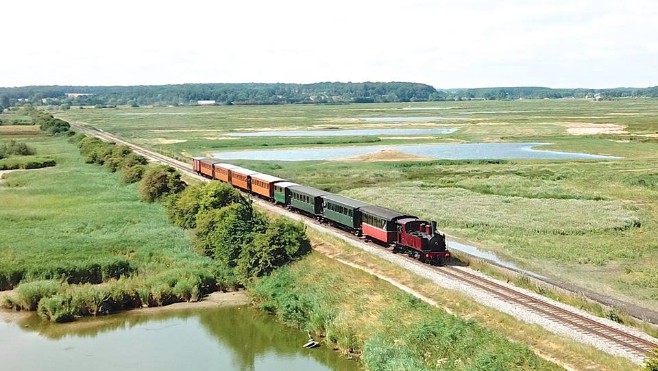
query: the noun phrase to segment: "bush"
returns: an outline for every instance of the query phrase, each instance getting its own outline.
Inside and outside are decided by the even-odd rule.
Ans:
[[[19,143],[14,140],[10,140],[8,143],[4,143],[0,145],[0,159],[8,157],[12,155],[17,155],[21,156],[32,155],[36,154],[36,150],[24,143]]]
[[[655,348],[652,353],[645,361],[644,365],[643,370],[648,371],[658,371],[658,348]]]
[[[265,217],[255,212],[250,204],[240,202],[218,209],[202,212],[198,217],[194,244],[197,252],[215,258],[228,267],[234,267],[244,245],[249,245],[254,238],[254,234],[265,231],[267,224]]]
[[[226,183],[216,182],[210,182],[203,185],[195,185],[188,187],[177,197],[171,199],[167,206],[167,216],[171,222],[181,227],[189,229],[196,227],[198,214],[208,211],[221,208],[236,203],[247,203],[246,199],[234,188]]]
[[[244,283],[249,277],[259,277],[270,274],[274,270],[302,257],[311,251],[310,240],[306,234],[304,225],[299,222],[292,222],[283,218],[276,218],[268,227],[265,233],[257,234],[254,238],[253,243],[244,245],[239,258],[236,274]]]
[[[52,118],[52,115],[51,118],[43,120],[44,119],[38,120],[42,123],[34,122],[40,125],[40,129],[46,133],[50,135],[54,135],[65,134],[70,131],[70,124],[67,122],[60,119]]]
[[[164,165],[158,165],[147,170],[139,184],[139,191],[140,199],[147,202],[154,202],[168,195],[181,192],[185,187],[180,175],[174,168]]]
[[[121,179],[122,183],[126,184],[130,184],[138,182],[141,180],[146,170],[146,165],[134,165],[136,166],[122,167],[120,171],[121,173]]]
[[[17,297],[15,302],[11,306],[16,309],[33,311],[37,309],[39,302],[42,298],[49,297],[57,293],[60,287],[60,283],[52,280],[41,280],[43,281],[38,281],[23,283],[16,287],[16,291]]]
[[[37,312],[40,316],[53,322],[68,322],[73,320],[74,318],[71,305],[71,297],[65,293],[60,293],[51,297],[43,298],[39,303]]]

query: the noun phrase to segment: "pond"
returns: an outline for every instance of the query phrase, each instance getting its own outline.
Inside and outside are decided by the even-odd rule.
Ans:
[[[448,120],[453,121],[458,121],[467,120],[467,119],[456,117],[430,116],[426,117],[369,117],[361,118],[359,119],[368,122],[383,122],[387,123],[392,122],[419,122],[442,121],[446,121]]]
[[[338,136],[362,136],[385,135],[428,135],[430,134],[441,135],[454,133],[458,129],[452,128],[413,129],[409,128],[403,129],[399,128],[395,129],[380,129],[374,128],[372,129],[345,129],[321,130],[278,131],[249,132],[231,133],[226,136],[243,137],[315,137]]]
[[[617,159],[618,157],[578,153],[536,150],[532,147],[544,145],[548,143],[466,143],[462,144],[433,144],[411,145],[363,146],[358,147],[354,146],[342,147],[320,148],[284,149],[274,150],[252,150],[216,152],[212,155],[217,159],[228,160],[240,159],[249,160],[288,161],[323,160],[334,160],[387,150],[394,150],[418,156],[455,160],[468,159]]]
[[[250,307],[230,307],[168,311],[156,314],[136,314],[131,312],[99,318],[85,319],[69,324],[52,324],[40,319],[35,315],[17,322],[0,321],[0,336],[1,362],[3,370],[65,370],[69,371],[110,370],[240,370],[359,370],[358,363],[342,358],[334,351],[325,347],[309,349],[301,347],[308,339],[306,332],[288,328],[279,323],[271,316],[266,315]]]

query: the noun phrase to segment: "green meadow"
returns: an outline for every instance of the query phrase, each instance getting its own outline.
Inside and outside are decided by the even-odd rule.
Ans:
[[[516,141],[551,143],[545,149],[618,156],[617,160],[406,161],[402,162],[337,161],[287,162],[237,161],[242,165],[302,183],[436,220],[444,231],[542,274],[555,276],[590,289],[653,308],[658,307],[658,147],[658,105],[655,100],[635,99],[597,102],[565,99],[561,100],[488,101],[382,104],[185,107],[151,107],[104,109],[75,108],[55,113],[59,117],[74,122],[86,123],[180,158],[187,158],[223,150],[355,145]],[[317,138],[228,137],[231,132],[275,130],[399,128],[459,128],[455,133],[446,135],[333,137]],[[389,122],[390,117],[428,117],[433,119]]]
[[[41,297],[50,296],[55,290],[85,308],[81,314],[93,314],[138,306],[160,305],[175,301],[197,299],[204,291],[221,283],[220,270],[211,259],[199,256],[189,248],[189,238],[184,231],[168,222],[162,204],[139,202],[136,185],[122,185],[118,174],[91,164],[85,164],[76,145],[68,142],[68,138],[46,136],[36,128],[34,132],[11,136],[14,140],[29,142],[39,155],[54,159],[56,166],[41,169],[23,170],[4,174],[0,182],[0,290],[15,288],[18,296],[10,306],[34,310]],[[0,126],[2,133],[25,129],[20,126]],[[115,301],[111,307],[101,308],[102,301],[112,296]]]

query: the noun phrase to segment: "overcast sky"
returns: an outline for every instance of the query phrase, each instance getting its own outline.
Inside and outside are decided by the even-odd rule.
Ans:
[[[4,1],[0,9],[0,86],[49,85],[122,85],[235,82],[279,82],[306,83],[328,81],[406,81],[427,83],[437,88],[511,86],[580,87],[600,88],[628,86],[643,87],[658,85],[658,0],[471,1],[362,0],[300,1],[281,0],[181,1],[120,0],[106,1],[69,0]]]

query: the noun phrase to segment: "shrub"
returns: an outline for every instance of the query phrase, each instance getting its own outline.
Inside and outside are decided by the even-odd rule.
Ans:
[[[236,203],[247,203],[246,199],[236,189],[225,183],[217,182],[210,182],[203,185],[196,185],[188,187],[176,198],[172,198],[167,207],[167,213],[169,220],[175,224],[184,228],[195,228],[198,215],[203,212],[224,207]]]
[[[231,267],[235,266],[244,245],[250,244],[255,233],[265,231],[267,224],[265,217],[255,212],[250,204],[244,203],[236,203],[226,207],[201,213],[198,217],[194,243],[196,251],[202,254],[213,257],[225,265]]]
[[[253,243],[244,245],[239,258],[236,274],[243,282],[251,277],[259,277],[270,274],[273,270],[289,263],[309,253],[311,250],[310,240],[306,234],[304,225],[299,222],[292,222],[283,218],[276,218],[268,227],[265,233],[257,234],[254,238]]]
[[[44,298],[39,302],[37,311],[40,316],[53,322],[68,322],[74,319],[71,303],[71,297],[65,293],[60,293],[50,297]]]
[[[122,183],[126,184],[130,184],[138,182],[142,179],[143,175],[146,170],[146,165],[136,165],[134,166],[130,166],[122,167],[120,171],[121,173],[121,179]]]
[[[60,119],[52,118],[52,116],[48,119],[39,119],[40,123],[35,121],[35,123],[40,124],[40,129],[46,133],[51,135],[66,134],[70,129],[70,124],[67,122]]]
[[[648,371],[658,371],[658,348],[655,348],[651,354],[648,358],[646,358],[644,365],[643,370]]]
[[[158,200],[165,196],[181,192],[185,187],[180,175],[174,168],[164,165],[158,165],[147,170],[139,185],[139,194],[142,201],[153,202]]]
[[[49,297],[57,293],[60,288],[60,283],[52,280],[41,280],[43,281],[38,281],[23,283],[16,287],[16,295],[17,293],[16,301],[11,306],[16,309],[33,311],[37,309],[39,302],[42,298]]]

